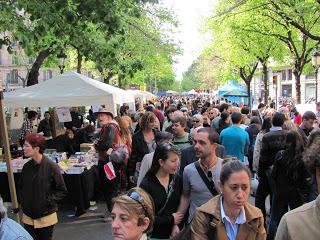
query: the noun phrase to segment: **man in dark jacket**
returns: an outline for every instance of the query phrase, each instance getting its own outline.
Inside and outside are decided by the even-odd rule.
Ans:
[[[267,196],[272,193],[270,181],[271,168],[274,162],[277,152],[285,148],[286,135],[287,131],[283,130],[282,126],[285,120],[285,116],[281,113],[276,112],[272,119],[272,123],[273,127],[269,129],[271,130],[263,136],[259,161],[258,173],[259,179],[259,183],[256,194],[255,205],[256,207],[260,208],[265,218],[266,218],[265,201]]]
[[[305,145],[307,144],[308,138],[308,137],[313,129],[314,129],[313,125],[315,120],[317,119],[315,113],[314,113],[311,111],[307,111],[303,114],[302,119],[302,123],[300,127],[298,125],[298,129],[300,134],[303,139]]]
[[[71,117],[72,121],[64,123],[65,128],[70,129],[74,132],[74,133],[82,127],[83,123],[83,116],[78,112],[78,108],[76,107],[72,107],[70,110]]]

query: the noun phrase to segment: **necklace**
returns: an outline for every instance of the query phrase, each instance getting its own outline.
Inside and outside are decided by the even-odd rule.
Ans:
[[[216,156],[210,161],[209,165],[208,165],[201,161],[201,158],[199,161],[201,167],[206,171],[208,171],[210,169],[216,164],[217,160],[217,156]]]

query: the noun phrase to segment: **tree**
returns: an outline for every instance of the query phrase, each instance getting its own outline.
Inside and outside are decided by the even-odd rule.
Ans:
[[[253,19],[251,11],[250,13],[243,11],[244,4],[238,5],[235,3],[226,4],[225,1],[220,1],[216,6],[214,14],[215,17],[209,17],[207,20],[207,29],[214,37],[211,46],[211,54],[214,56],[218,56],[222,61],[216,67],[220,70],[216,71],[221,81],[233,79],[240,79],[245,82],[247,90],[248,99],[250,99],[250,88],[251,82],[257,68],[259,60],[264,66],[264,77],[265,99],[267,102],[268,94],[268,80],[266,71],[270,56],[276,56],[277,60],[283,58],[283,50],[278,42],[270,37],[266,37],[251,31],[247,31],[248,26],[254,25],[258,19]]]
[[[238,1],[234,0],[227,3],[220,1],[216,7],[216,11],[213,17],[209,21],[209,25],[213,31],[215,38],[215,42],[214,46],[217,47],[217,42],[221,43],[219,47],[222,49],[222,57],[228,61],[230,58],[230,54],[223,51],[232,52],[233,64],[230,64],[231,69],[238,65],[242,70],[245,65],[253,64],[258,59],[263,64],[265,93],[268,93],[266,72],[268,60],[270,58],[278,62],[292,65],[296,81],[297,103],[300,103],[300,77],[306,64],[310,63],[310,53],[318,44],[292,26],[290,21],[284,13],[284,8],[287,13],[293,13],[294,19],[310,31],[315,31],[320,28],[317,23],[319,19],[314,17],[314,8],[312,9],[310,1],[292,1],[254,0]],[[293,61],[285,61],[289,55]],[[233,44],[227,44],[228,41]]]
[[[6,11],[2,14],[10,18],[6,22],[12,22],[15,24],[6,26],[2,25],[0,29],[12,32],[13,39],[19,41],[20,46],[24,48],[27,54],[36,56],[35,61],[30,71],[28,78],[28,85],[36,84],[38,81],[39,69],[48,56],[56,53],[72,43],[79,53],[79,64],[81,58],[84,45],[81,33],[86,32],[87,28],[93,25],[101,32],[106,39],[109,39],[116,34],[122,34],[127,23],[122,20],[124,16],[134,16],[139,17],[143,4],[149,2],[153,3],[158,1],[135,0],[121,1],[96,1],[92,0],[84,1],[50,1],[14,0],[9,3],[4,1],[0,2],[0,8]],[[90,47],[85,47],[86,51],[90,50]],[[85,43],[90,46],[90,41]]]
[[[273,37],[284,44],[288,50],[288,54],[293,60],[293,73],[295,77],[296,95],[297,104],[301,102],[301,84],[300,78],[305,66],[311,61],[311,52],[318,46],[319,42],[316,42],[305,35],[291,25],[289,21],[280,9],[277,1],[268,0],[270,1],[260,1],[266,4],[263,9],[259,10],[262,20],[254,25],[249,26],[247,31],[259,33],[263,36]],[[318,20],[314,18],[313,13],[304,8],[305,4],[299,4],[295,5],[289,1],[283,1],[282,4],[288,7],[294,7],[294,11],[298,16],[297,21],[305,26],[305,28],[310,30],[319,29]],[[246,4],[251,4],[251,7],[258,3],[255,1],[251,1]]]

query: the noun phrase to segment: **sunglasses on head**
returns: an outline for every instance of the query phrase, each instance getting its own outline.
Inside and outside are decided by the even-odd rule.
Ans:
[[[139,203],[143,209],[145,213],[145,216],[148,216],[148,213],[147,209],[146,204],[145,204],[143,199],[139,192],[133,191],[129,191],[127,194],[127,196],[131,198],[133,200]]]
[[[161,145],[164,149],[168,151],[169,150],[175,146],[171,143],[162,143]]]

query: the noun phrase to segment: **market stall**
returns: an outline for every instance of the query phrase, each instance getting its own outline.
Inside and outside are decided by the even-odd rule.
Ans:
[[[83,75],[70,71],[62,74],[53,78],[35,85],[14,91],[4,93],[4,103],[6,107],[65,107],[80,106],[103,105],[115,115],[117,115],[117,105],[121,106],[124,103],[134,103],[134,96],[126,91],[121,89],[87,77]]]
[[[92,152],[85,152],[74,155],[71,159],[63,159],[65,154],[58,153],[46,154],[49,158],[57,162],[60,167],[68,192],[67,196],[64,200],[64,203],[68,203],[75,207],[75,215],[82,215],[90,206],[90,201],[93,197],[96,189],[95,187],[97,180],[97,174],[95,165],[97,161],[92,150]],[[6,163],[0,163],[0,181],[1,183],[0,194],[5,202],[10,202],[11,200],[7,175]],[[19,196],[19,187],[18,187],[23,166],[28,160],[28,159],[17,158],[12,160],[12,165],[17,193],[18,198]]]
[[[127,89],[127,93],[131,95],[136,99],[140,98],[140,100],[144,103],[145,103],[149,100],[153,100],[157,98],[158,97],[153,94],[153,93],[146,91],[137,90],[133,90],[129,89],[128,91]]]
[[[117,108],[124,103],[134,103],[134,96],[121,89],[87,77],[83,75],[73,72],[67,72],[44,82],[28,87],[11,92],[4,93],[4,97],[3,102],[6,107],[65,107],[78,106],[105,105],[106,108],[115,115],[117,115]],[[90,164],[83,166],[74,166],[67,164],[68,169],[64,169],[62,165],[60,164],[68,190],[68,198],[73,203],[76,208],[76,214],[82,214],[89,206],[89,201],[94,194],[95,175],[94,166],[89,167]],[[2,171],[0,174],[0,181],[1,183],[0,194],[4,195],[5,200],[10,200],[8,179],[6,177],[8,172],[11,177],[13,168],[15,183],[10,184],[11,198],[15,192],[14,186],[18,184],[19,173],[19,169],[21,170],[23,165],[15,164],[14,160],[10,160],[10,155],[5,157],[10,166],[2,165]],[[7,131],[5,127],[4,132]]]

